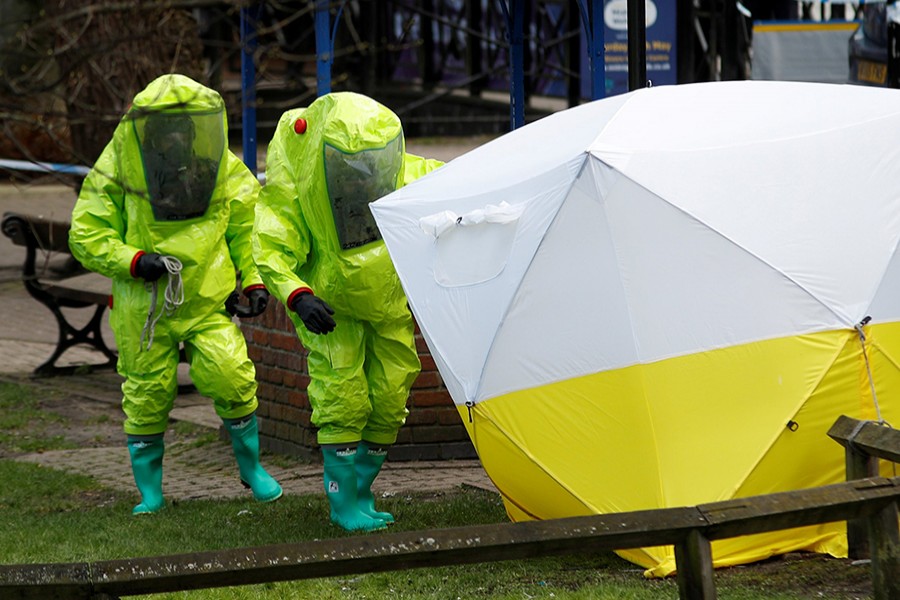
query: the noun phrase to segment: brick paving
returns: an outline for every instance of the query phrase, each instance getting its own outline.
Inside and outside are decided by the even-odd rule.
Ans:
[[[70,377],[30,380],[27,375],[51,355],[58,336],[55,320],[46,308],[28,295],[20,281],[24,250],[0,234],[0,302],[4,317],[0,321],[0,376],[40,386],[50,386],[92,401],[119,404],[121,379],[114,372],[104,371]],[[215,441],[198,447],[177,442],[166,447],[163,493],[171,500],[251,497],[240,484],[230,443]],[[387,462],[372,488],[376,494],[389,495],[417,492],[439,492],[469,486],[497,492],[477,459],[421,462]],[[124,440],[121,446],[52,451],[19,456],[17,460],[93,477],[112,487],[129,491],[135,490]],[[71,189],[57,184],[27,186],[0,183],[0,212],[14,211],[64,220],[69,218],[76,199]],[[264,455],[265,468],[282,484],[286,494],[322,493],[321,465],[290,457]],[[196,394],[179,395],[171,418],[218,430],[220,423],[212,408],[212,402]],[[469,149],[474,142],[469,141],[452,146],[409,144],[409,152],[448,160]],[[102,355],[87,347],[74,347],[64,354],[59,364],[87,364],[103,361]],[[107,323],[104,323],[104,339],[115,350],[114,339]]]

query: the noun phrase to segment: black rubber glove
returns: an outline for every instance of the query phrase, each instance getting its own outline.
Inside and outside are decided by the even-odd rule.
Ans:
[[[246,295],[249,301],[249,305],[238,304],[240,296],[237,291],[232,293],[225,302],[226,311],[233,316],[241,318],[250,318],[258,316],[264,312],[267,306],[270,295],[266,289],[262,288],[253,288]]]
[[[134,270],[136,278],[142,278],[149,282],[156,281],[164,275],[168,273],[167,267],[164,263],[161,255],[157,253],[147,253],[140,256],[135,266]]]
[[[264,312],[267,306],[270,295],[266,289],[262,288],[254,288],[246,294],[249,301],[251,314],[247,316],[254,317],[258,316]]]
[[[311,293],[305,292],[298,295],[291,304],[291,309],[295,311],[300,317],[307,329],[313,333],[318,334],[326,334],[334,330],[336,324],[332,317],[334,310],[324,301]]]

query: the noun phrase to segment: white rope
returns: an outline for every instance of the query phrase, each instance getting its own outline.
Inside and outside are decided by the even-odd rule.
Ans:
[[[181,276],[182,264],[177,258],[170,256],[161,256],[162,260],[168,272],[168,279],[164,294],[163,311],[157,311],[158,293],[158,280],[148,284],[150,286],[151,298],[147,319],[142,330],[140,341],[140,351],[144,351],[144,338],[148,338],[146,350],[151,348],[155,332],[155,326],[163,314],[171,316],[184,301],[183,281]]]
[[[867,315],[860,323],[855,326],[860,339],[863,355],[865,361],[867,373],[876,413],[878,419],[875,424],[893,429],[893,425],[883,419],[880,409],[875,390],[874,382],[865,346],[866,336],[862,328],[872,320]],[[864,425],[870,421],[859,421],[847,439],[848,446],[855,447],[855,438],[859,433]],[[894,477],[897,473],[897,464],[892,462]],[[869,454],[864,451],[863,454]]]
[[[866,349],[866,337],[863,328],[870,320],[867,316],[863,321],[856,325],[855,328],[858,334],[866,367],[867,374],[872,396],[879,424],[886,424],[882,416],[876,393],[873,376],[871,371],[870,364]]]

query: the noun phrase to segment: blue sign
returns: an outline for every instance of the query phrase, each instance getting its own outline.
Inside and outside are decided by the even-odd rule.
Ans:
[[[646,62],[647,78],[653,86],[677,83],[676,43],[676,0],[646,0]],[[605,0],[604,5],[605,47],[605,76],[606,96],[621,94],[628,91],[628,43],[627,8],[628,0]]]

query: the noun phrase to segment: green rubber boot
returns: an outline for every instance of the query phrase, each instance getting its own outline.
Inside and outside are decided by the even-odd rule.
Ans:
[[[357,492],[359,509],[362,513],[374,518],[382,520],[389,524],[394,523],[395,519],[391,513],[378,511],[375,508],[374,496],[371,490],[371,486],[380,471],[387,456],[387,447],[372,445],[363,440],[358,446],[354,465],[357,478]]]
[[[282,488],[275,479],[270,476],[260,464],[259,455],[258,425],[255,413],[239,419],[223,419],[232,441],[232,447],[238,464],[242,484],[252,490],[254,498],[260,502],[271,502],[280,498],[283,494]]]
[[[140,503],[133,508],[132,514],[136,515],[157,513],[165,507],[162,489],[162,466],[164,451],[164,445],[163,434],[150,436],[127,436],[127,442],[134,478],[142,499]]]
[[[385,521],[372,517],[361,512],[358,505],[357,488],[357,479],[354,465],[356,453],[356,447],[322,446],[324,461],[324,487],[330,506],[330,518],[333,523],[349,531],[362,531],[366,532],[379,530],[387,528]]]

